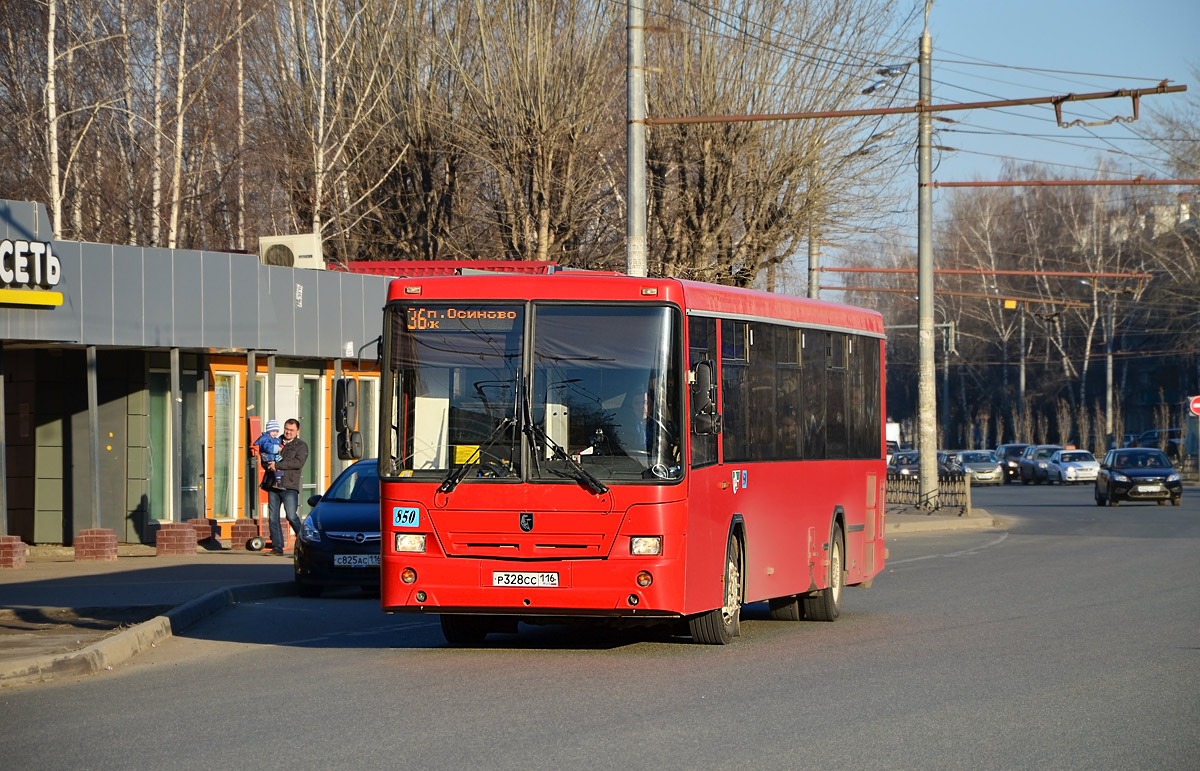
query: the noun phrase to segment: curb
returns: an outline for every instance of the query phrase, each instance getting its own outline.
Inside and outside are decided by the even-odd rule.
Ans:
[[[295,594],[294,581],[240,585],[215,590],[170,610],[161,615],[76,651],[56,655],[31,657],[8,662],[0,672],[0,687],[47,682],[92,674],[110,669],[128,660],[138,653],[184,630],[207,617],[235,604]]]
[[[992,529],[997,526],[995,520],[989,515],[973,515],[962,517],[941,517],[933,516],[923,519],[913,518],[901,522],[889,521],[885,528],[885,533],[889,535],[922,532],[978,530]]]

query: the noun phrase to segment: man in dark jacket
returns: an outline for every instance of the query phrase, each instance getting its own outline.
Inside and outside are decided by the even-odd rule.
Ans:
[[[288,522],[294,534],[299,535],[301,524],[297,511],[301,482],[301,471],[308,458],[309,449],[306,443],[298,437],[300,425],[298,419],[292,418],[285,421],[280,452],[280,460],[264,463],[265,471],[260,487],[268,492],[269,533],[272,546],[271,554],[283,555],[284,540],[280,519],[280,508],[282,504]],[[276,471],[283,472],[277,481]]]

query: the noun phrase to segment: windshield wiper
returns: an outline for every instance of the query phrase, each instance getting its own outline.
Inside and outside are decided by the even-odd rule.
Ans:
[[[463,479],[476,458],[483,452],[491,447],[502,435],[503,430],[516,424],[516,420],[510,417],[504,417],[497,425],[490,435],[476,448],[465,462],[452,467],[438,488],[439,492],[446,493],[452,492]]]
[[[585,482],[590,489],[597,494],[603,494],[608,492],[609,488],[578,462],[567,453],[565,449],[547,435],[545,431],[535,425],[531,418],[524,422],[523,429],[530,438],[536,454],[539,448],[535,435],[543,440],[553,451],[553,458],[565,461],[571,468],[577,472],[577,478]]]

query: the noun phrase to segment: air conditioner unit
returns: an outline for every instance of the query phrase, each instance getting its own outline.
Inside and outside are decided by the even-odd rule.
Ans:
[[[259,241],[259,252],[262,265],[275,266],[324,270],[326,266],[319,237],[311,233],[304,234],[277,236],[260,236]]]

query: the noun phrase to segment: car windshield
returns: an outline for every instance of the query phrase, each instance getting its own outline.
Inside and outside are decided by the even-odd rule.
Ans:
[[[1050,448],[1039,448],[1034,454],[1034,458],[1039,459],[1046,459],[1051,457],[1057,449],[1052,447]]]
[[[966,452],[961,454],[961,458],[964,463],[987,463],[995,461],[995,456],[989,452]]]
[[[1072,452],[1070,453],[1061,453],[1060,458],[1061,462],[1070,463],[1079,463],[1093,461],[1094,457],[1089,452]]]
[[[352,467],[341,474],[329,489],[322,500],[348,502],[378,503],[380,499],[379,492],[380,487],[376,463],[366,463]]]
[[[1121,453],[1116,455],[1113,466],[1117,469],[1135,469],[1139,468],[1158,469],[1170,468],[1171,464],[1164,454],[1159,452],[1151,453]]]

